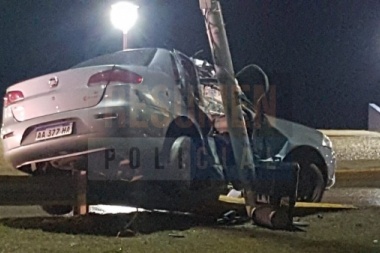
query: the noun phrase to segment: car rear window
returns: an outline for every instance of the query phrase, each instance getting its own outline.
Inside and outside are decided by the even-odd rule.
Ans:
[[[85,61],[74,66],[71,68],[78,68],[94,66],[105,65],[129,65],[148,66],[154,57],[158,49],[138,49],[136,50],[121,51],[112,54],[104,55]]]

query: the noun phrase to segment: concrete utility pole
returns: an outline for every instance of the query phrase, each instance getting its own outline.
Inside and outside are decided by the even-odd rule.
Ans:
[[[255,167],[249,139],[244,118],[239,96],[240,88],[236,80],[230,51],[220,4],[219,0],[200,0],[200,7],[205,18],[207,32],[213,57],[217,79],[220,86],[225,113],[227,120],[229,133],[237,166],[236,172],[238,181],[234,183],[234,187],[238,190],[244,189],[246,193],[246,202],[248,206],[254,206],[255,202],[252,192],[256,183],[255,172]]]
[[[127,33],[123,33],[123,50],[129,49],[128,48],[128,34]]]

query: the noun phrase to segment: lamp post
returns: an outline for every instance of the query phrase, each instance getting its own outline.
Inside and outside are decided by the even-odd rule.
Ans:
[[[120,29],[123,33],[123,50],[127,49],[128,45],[127,40],[127,35],[129,31],[135,24],[137,20],[138,16],[138,8],[140,7],[130,2],[120,2],[113,4],[111,7],[111,21],[115,28]]]

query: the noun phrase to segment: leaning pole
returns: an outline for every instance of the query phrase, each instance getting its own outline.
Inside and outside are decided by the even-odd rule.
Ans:
[[[207,33],[213,58],[217,79],[219,84],[228,125],[228,129],[237,166],[234,172],[236,176],[232,182],[235,189],[245,191],[245,195],[248,215],[255,204],[253,191],[256,184],[256,178],[254,161],[252,152],[250,147],[250,143],[244,118],[239,96],[240,92],[240,88],[235,77],[234,69],[224,23],[221,6],[219,0],[199,0],[201,9],[205,20]]]

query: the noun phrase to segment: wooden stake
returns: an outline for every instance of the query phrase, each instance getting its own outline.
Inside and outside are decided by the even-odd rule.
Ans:
[[[87,194],[87,175],[86,171],[84,171],[78,170],[80,171],[75,171],[73,172],[73,176],[75,181],[76,193],[76,203],[74,207],[73,206],[74,215],[84,215],[88,214]]]

